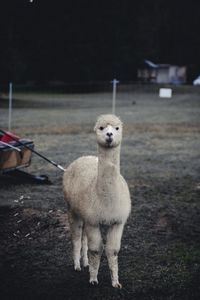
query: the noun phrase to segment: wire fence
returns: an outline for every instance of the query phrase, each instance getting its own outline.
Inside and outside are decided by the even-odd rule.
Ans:
[[[15,91],[18,92],[30,92],[35,93],[33,92],[56,93],[89,93],[104,92],[108,92],[112,91],[113,79],[109,81],[101,81],[79,82],[70,83],[58,82],[51,82],[44,84],[39,83],[21,84],[15,84],[13,81],[13,86]],[[129,88],[134,86],[138,88],[141,84],[137,82],[133,81],[120,81],[119,79],[119,87],[129,87]],[[0,82],[0,94],[3,93],[8,93],[9,87],[9,83],[4,84],[6,83],[1,84]]]

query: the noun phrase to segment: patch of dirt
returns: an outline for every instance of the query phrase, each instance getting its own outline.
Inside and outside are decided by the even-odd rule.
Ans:
[[[102,299],[113,300],[117,299],[192,300],[200,300],[200,186],[200,138],[200,107],[199,96],[180,94],[166,101],[152,94],[118,93],[118,112],[124,123],[125,129],[121,155],[121,170],[129,185],[132,199],[132,212],[124,231],[119,259],[119,275],[123,288],[117,291],[111,287],[110,276],[105,253],[102,257],[99,274],[99,286],[92,288],[88,283],[89,278],[87,269],[77,273],[73,269],[70,235],[67,218],[67,211],[62,192],[62,172],[39,158],[33,156],[32,163],[27,171],[34,174],[47,174],[53,185],[41,185],[26,183],[18,178],[0,176],[0,290],[2,299],[92,299]],[[17,108],[13,111],[13,121],[17,133],[33,138],[37,150],[49,158],[65,166],[81,155],[96,154],[96,145],[93,133],[93,124],[95,116],[108,111],[106,94],[99,95],[84,95],[83,99],[76,95],[59,98],[59,107],[54,110],[48,106],[48,97],[45,98],[45,109],[37,104],[33,111]],[[5,128],[7,120],[4,115],[0,120],[0,125]],[[69,97],[70,111],[67,107]],[[27,107],[31,107],[30,101]]]

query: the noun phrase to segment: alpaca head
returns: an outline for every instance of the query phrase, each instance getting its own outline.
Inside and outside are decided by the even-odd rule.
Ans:
[[[109,148],[116,147],[121,144],[122,134],[122,123],[120,119],[117,116],[109,114],[105,114],[107,115],[103,115],[99,116],[95,125],[94,130],[96,133],[97,139],[97,143],[102,147]]]

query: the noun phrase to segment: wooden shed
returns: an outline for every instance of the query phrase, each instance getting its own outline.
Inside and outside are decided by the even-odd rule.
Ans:
[[[155,64],[149,60],[145,60],[144,62],[144,66],[138,69],[137,76],[139,81],[142,82],[149,82],[161,84],[182,84],[186,83],[186,70],[187,70],[186,66],[182,66],[166,64]]]

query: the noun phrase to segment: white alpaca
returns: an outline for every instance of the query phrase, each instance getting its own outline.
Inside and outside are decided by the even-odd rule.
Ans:
[[[68,205],[68,213],[72,238],[74,266],[75,270],[80,270],[80,260],[82,251],[83,266],[87,266],[89,261],[90,284],[98,284],[97,278],[101,255],[103,250],[103,246],[101,232],[101,226],[106,225],[107,229],[106,242],[105,248],[109,266],[111,272],[112,286],[117,288],[121,288],[118,278],[118,253],[120,249],[122,235],[124,226],[129,215],[131,207],[131,201],[128,187],[124,179],[120,173],[120,148],[122,136],[122,123],[115,115],[103,115],[98,118],[94,129],[96,133],[98,146],[98,157],[92,156],[81,157],[75,161],[66,169],[63,179],[64,194]]]

